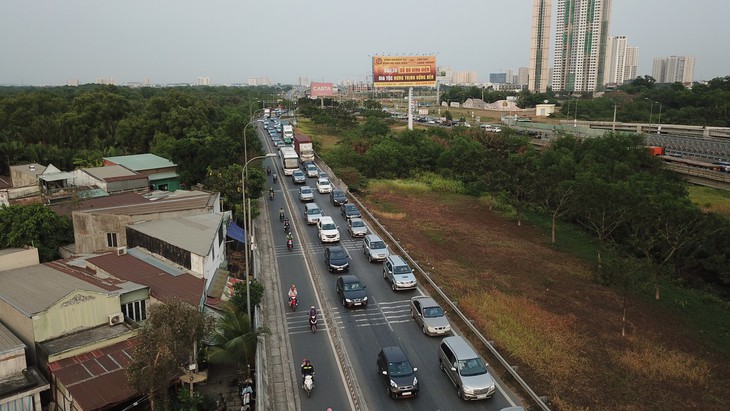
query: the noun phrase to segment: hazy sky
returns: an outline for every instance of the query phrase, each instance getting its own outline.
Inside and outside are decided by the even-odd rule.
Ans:
[[[315,81],[338,82],[342,80],[365,81],[371,70],[371,56],[378,54],[436,54],[438,66],[449,66],[456,71],[477,71],[479,81],[487,81],[490,73],[529,66],[532,0],[369,0],[289,0],[267,1],[237,0],[1,0],[0,5],[0,85],[63,85],[70,79],[78,79],[80,83],[92,83],[98,78],[113,78],[118,85],[149,80],[152,84],[193,83],[196,77],[209,77],[213,84],[245,83],[250,77],[268,77],[278,83],[297,83],[300,77]],[[696,58],[695,81],[730,75],[730,0],[612,0],[610,35],[627,35],[629,45],[639,47],[638,75],[651,74],[652,58],[674,55],[690,55]],[[557,2],[553,0],[553,21]]]

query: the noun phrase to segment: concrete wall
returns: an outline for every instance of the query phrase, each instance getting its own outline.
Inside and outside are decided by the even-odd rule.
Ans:
[[[34,316],[33,324],[35,336],[35,341],[41,342],[76,331],[101,325],[108,324],[108,315],[120,312],[120,300],[118,295],[108,295],[98,292],[83,290],[75,290],[54,304],[45,312]]]
[[[26,267],[40,264],[39,260],[38,249],[33,247],[26,248],[17,248],[5,250],[0,254],[0,271],[13,269],[16,268]]]
[[[19,347],[13,350],[2,353],[0,353],[0,381],[4,380],[7,377],[16,374],[21,373],[23,369],[27,368],[25,353],[25,347]]]
[[[30,361],[31,365],[35,365],[35,340],[32,320],[24,314],[18,311],[11,305],[0,299],[0,317],[4,325],[17,337],[26,345],[29,351],[27,357]]]

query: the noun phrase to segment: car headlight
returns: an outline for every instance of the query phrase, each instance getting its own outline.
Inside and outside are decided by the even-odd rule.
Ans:
[[[347,298],[344,300],[348,303],[350,303],[353,301],[351,299]]]
[[[465,393],[468,394],[473,395],[474,393],[474,389],[470,387],[463,386],[462,388]]]
[[[390,380],[390,384],[391,388],[396,389],[398,388],[398,385],[392,380]]]
[[[362,299],[364,301],[368,301],[368,297],[367,296]]]
[[[416,377],[414,376],[413,384],[415,387],[418,383],[418,381]]]

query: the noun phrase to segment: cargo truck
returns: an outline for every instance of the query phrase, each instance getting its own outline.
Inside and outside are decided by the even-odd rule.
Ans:
[[[294,135],[294,148],[299,156],[301,162],[314,161],[314,154],[313,145],[311,141],[308,136],[302,135]]]
[[[286,144],[291,144],[294,136],[293,126],[289,124],[286,124],[282,126],[282,131],[283,139]]]

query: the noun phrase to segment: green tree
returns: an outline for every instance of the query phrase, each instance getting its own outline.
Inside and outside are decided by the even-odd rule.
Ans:
[[[234,284],[234,292],[230,302],[234,306],[238,312],[247,313],[248,311],[247,295],[246,290],[246,285],[245,281],[241,281]],[[258,280],[254,279],[249,283],[249,292],[251,299],[251,306],[253,311],[253,307],[259,306],[262,300],[264,292],[264,286]]]
[[[245,311],[239,311],[235,305],[229,303],[223,305],[223,317],[218,320],[208,350],[208,362],[215,364],[229,364],[235,366],[238,372],[246,371],[246,378],[250,377],[250,367],[254,362],[258,336],[269,332],[264,328],[254,330]]]
[[[213,320],[195,307],[179,300],[174,300],[168,303],[151,305],[148,318],[139,330],[132,360],[126,370],[130,387],[141,393],[146,393],[150,400],[151,410],[159,409],[164,410],[168,409],[168,388],[180,374],[186,365],[195,361],[193,354],[194,345],[199,344],[212,332],[214,324]]]
[[[0,249],[14,247],[34,246],[38,249],[40,261],[45,262],[60,258],[58,247],[74,243],[73,227],[70,219],[56,214],[49,208],[42,204],[32,204],[30,205],[22,205],[0,206]]]

